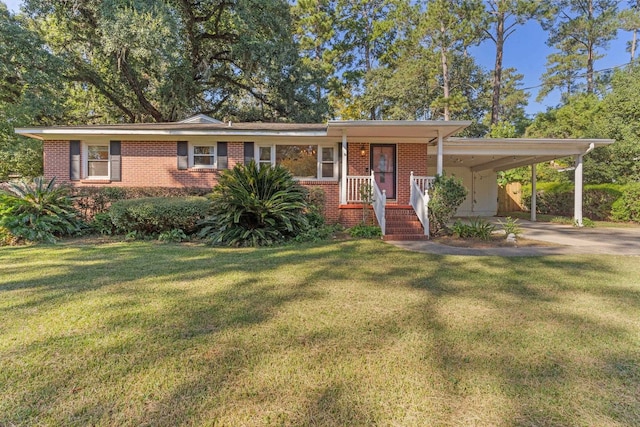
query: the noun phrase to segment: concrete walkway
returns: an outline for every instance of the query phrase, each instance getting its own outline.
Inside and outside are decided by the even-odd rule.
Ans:
[[[505,256],[532,256],[582,254],[599,254],[640,256],[640,228],[611,228],[607,227],[589,228],[578,228],[568,225],[534,222],[518,220],[523,231],[522,238],[550,243],[554,246],[544,247],[513,247],[485,248],[464,248],[448,246],[430,241],[418,241],[388,242],[398,247],[413,251],[435,254],[450,255]]]

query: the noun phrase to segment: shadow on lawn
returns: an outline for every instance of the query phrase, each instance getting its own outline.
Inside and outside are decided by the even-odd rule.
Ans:
[[[617,283],[614,261],[582,257],[496,258],[433,256],[400,251],[384,244],[354,241],[328,245],[238,250],[140,244],[122,244],[75,248],[35,248],[25,251],[24,266],[10,266],[14,274],[25,274],[28,258],[42,251],[59,250],[60,255],[19,281],[6,276],[0,283],[0,293],[12,291],[29,292],[24,302],[7,307],[22,314],[20,320],[28,323],[59,304],[80,304],[95,292],[92,309],[103,314],[98,321],[89,313],[80,314],[96,323],[92,331],[79,326],[10,350],[10,359],[18,359],[33,354],[56,353],[44,370],[56,371],[19,397],[27,415],[6,422],[28,423],[38,420],[76,424],[170,425],[213,422],[230,408],[272,403],[262,400],[270,387],[254,385],[249,378],[266,359],[284,357],[294,350],[307,355],[310,367],[338,365],[385,355],[410,332],[424,338],[423,365],[412,366],[410,375],[437,383],[447,401],[431,421],[447,425],[480,418],[486,424],[536,425],[585,424],[633,424],[638,421],[640,374],[637,339],[619,318],[607,319],[589,304],[604,304],[621,316],[636,316],[640,303],[640,292]],[[312,425],[389,424],[395,420],[381,418],[374,388],[357,371],[353,377],[321,381],[303,394],[304,405],[246,422],[256,424]],[[339,330],[318,324],[306,332],[267,329],[290,304],[312,301],[322,307],[331,295],[327,284],[364,287],[369,291],[421,291],[419,303],[405,306],[400,313],[372,313],[368,323],[341,325]],[[484,400],[498,396],[505,408],[502,413],[483,413]],[[349,351],[348,361],[339,351]],[[225,400],[236,394],[238,401]]]
[[[502,395],[510,408],[507,416],[488,422],[515,425],[566,425],[570,424],[633,425],[640,423],[640,352],[637,339],[637,326],[640,295],[638,288],[616,283],[618,270],[614,261],[564,257],[543,257],[523,259],[488,257],[474,263],[463,257],[434,257],[439,270],[412,280],[410,285],[425,290],[430,296],[425,303],[406,314],[407,319],[420,319],[424,329],[434,335],[436,351],[433,355],[444,377],[449,379],[451,398],[465,404],[452,408],[447,424],[459,424],[463,420],[481,419],[483,393],[476,393],[480,384],[492,383],[496,394]],[[412,270],[392,269],[386,277],[390,279],[398,273],[412,274]],[[456,311],[455,300],[467,300],[467,310]]]

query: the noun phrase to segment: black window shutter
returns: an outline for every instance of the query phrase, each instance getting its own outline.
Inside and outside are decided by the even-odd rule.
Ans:
[[[255,148],[254,147],[254,142],[245,142],[244,145],[244,163],[247,164],[254,160],[254,152]]]
[[[70,180],[81,180],[80,157],[80,141],[72,140],[70,143]]]
[[[217,168],[220,169],[228,169],[228,161],[227,146],[227,142],[218,142],[217,145],[217,154],[218,158],[217,163]]]
[[[121,141],[110,141],[110,181],[121,181]]]
[[[184,170],[188,169],[188,141],[177,141],[177,168],[180,170]]]

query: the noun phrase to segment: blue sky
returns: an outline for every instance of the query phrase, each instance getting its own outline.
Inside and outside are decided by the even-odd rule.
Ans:
[[[530,22],[525,25],[517,28],[515,32],[506,42],[503,60],[503,67],[515,67],[519,73],[524,74],[523,88],[529,88],[530,98],[527,113],[531,115],[557,105],[559,101],[559,93],[552,93],[540,103],[535,102],[541,75],[545,72],[546,56],[553,51],[546,44],[547,35],[537,22]],[[629,54],[625,49],[627,41],[631,39],[631,34],[627,32],[619,32],[617,39],[611,42],[607,50],[600,52],[605,56],[595,62],[595,69],[600,70],[625,64],[629,62]],[[487,70],[493,69],[495,58],[495,45],[490,41],[486,41],[479,46],[472,48],[471,52],[479,63]],[[5,2],[11,11],[17,12],[22,0],[0,0]]]

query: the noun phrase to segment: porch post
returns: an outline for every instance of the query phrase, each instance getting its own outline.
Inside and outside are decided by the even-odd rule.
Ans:
[[[531,166],[532,170],[531,181],[532,185],[531,206],[531,221],[536,223],[537,219],[537,175],[536,170],[537,164],[533,163]]]
[[[576,163],[575,166],[575,181],[574,218],[575,224],[579,227],[583,227],[583,155],[577,155],[575,158]]]
[[[443,173],[443,139],[440,130],[438,130],[437,133],[438,137],[437,148],[437,167],[436,174],[438,175],[442,175]]]
[[[347,201],[347,169],[347,137],[346,132],[344,129],[342,133],[341,166],[340,193],[340,204],[345,205]]]

